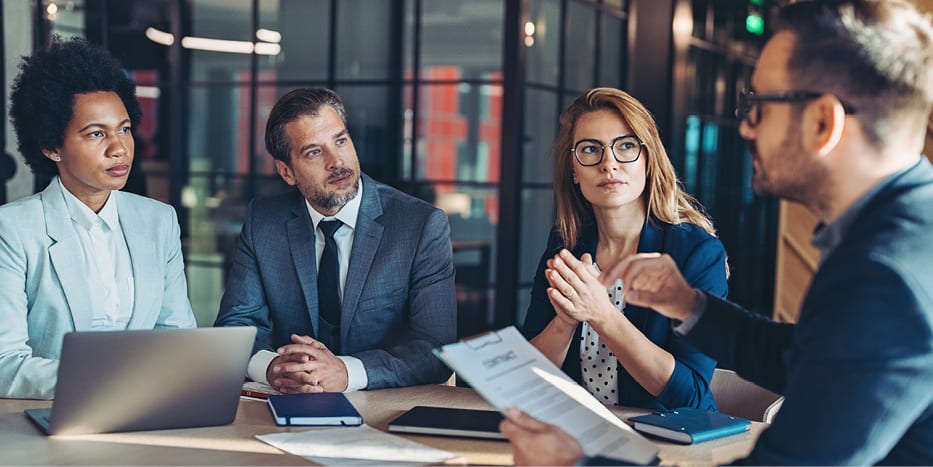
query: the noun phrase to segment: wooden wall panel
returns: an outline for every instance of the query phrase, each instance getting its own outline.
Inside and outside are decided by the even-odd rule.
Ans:
[[[818,222],[817,218],[800,204],[781,200],[780,206],[778,243],[777,247],[774,313],[774,320],[784,322],[797,322],[800,306],[819,262],[819,252],[811,244],[813,230]]]

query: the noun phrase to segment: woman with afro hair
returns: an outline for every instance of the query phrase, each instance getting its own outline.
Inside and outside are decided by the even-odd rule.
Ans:
[[[117,61],[106,52],[80,39],[63,40],[56,38],[47,47],[23,59],[10,95],[12,123],[18,140],[18,150],[34,174],[53,179],[40,193],[0,206],[0,327],[0,397],[46,399],[53,398],[63,337],[67,332],[82,331],[195,327],[195,320],[188,300],[177,218],[172,206],[120,191],[126,184],[134,156],[133,130],[141,118],[134,85]]]

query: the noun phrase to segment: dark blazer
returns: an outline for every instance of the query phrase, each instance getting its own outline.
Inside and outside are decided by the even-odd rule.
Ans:
[[[447,216],[431,205],[363,175],[363,192],[343,297],[341,315],[341,354],[359,358],[365,367],[369,389],[443,382],[452,372],[432,354],[432,349],[456,340],[456,308],[452,254]],[[238,249],[215,325],[228,326],[251,325],[258,329],[254,352],[291,343],[290,333],[315,336],[318,326],[317,274],[315,264],[315,237],[304,199],[296,189],[284,194],[253,200],[238,243]]]
[[[781,410],[746,461],[751,464],[864,465],[876,464],[933,465],[933,269],[933,168],[924,157],[919,163],[887,184],[864,207],[837,248],[822,263],[805,298],[797,325],[780,324],[756,317],[728,302],[711,297],[703,316],[687,336],[689,341],[738,372],[741,376],[786,396]]]
[[[657,398],[644,390],[619,364],[618,373],[619,405],[656,409],[684,407],[717,408],[709,387],[716,362],[695,349],[673,333],[669,319],[649,309],[627,304],[624,315],[653,342],[671,353],[675,359],[675,369],[668,384]],[[719,240],[693,224],[681,224],[673,225],[654,220],[645,224],[639,241],[638,252],[662,252],[671,255],[691,285],[719,296],[725,296],[727,291],[725,251]],[[554,256],[564,245],[559,234],[555,229],[550,236],[546,250],[542,256],[535,276],[530,305],[522,329],[526,338],[531,339],[540,333],[556,314],[546,294],[549,285],[545,276],[546,261]],[[576,330],[566,358],[562,366],[563,371],[576,380],[582,383],[582,372],[579,359],[580,325]],[[598,235],[595,223],[585,227],[572,253],[579,258],[584,252],[595,256]]]

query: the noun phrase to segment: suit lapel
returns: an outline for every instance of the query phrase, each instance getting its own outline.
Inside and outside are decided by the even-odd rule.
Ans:
[[[42,193],[41,197],[47,233],[52,242],[49,248],[49,255],[67,301],[73,322],[75,331],[85,331],[90,329],[92,313],[91,290],[81,267],[83,263],[81,246],[74,232],[72,221],[64,202],[63,194],[57,176]]]
[[[637,253],[656,252],[666,252],[664,245],[664,234],[667,230],[660,225],[655,223],[650,220],[646,220],[642,230],[637,248]],[[577,257],[581,257],[583,253],[588,252],[595,258],[598,239],[598,231],[595,225],[584,230],[584,234],[581,239],[579,247],[574,252]],[[645,308],[626,304],[624,312],[631,322],[641,329],[645,329],[649,316]]]
[[[658,252],[666,252],[664,245],[664,233],[666,230],[655,224],[657,221],[653,221],[649,219],[645,223],[639,239],[639,243],[637,249],[637,253]]]
[[[302,195],[295,189],[296,195],[291,208],[293,216],[285,222],[289,248],[293,260],[294,266],[303,295],[305,299],[314,336],[318,336],[318,314],[317,281],[315,243],[315,236],[309,215]]]
[[[156,322],[148,323],[144,321],[157,317],[160,310],[152,308],[157,304],[161,309],[161,300],[156,300],[157,291],[148,285],[152,284],[164,284],[164,280],[158,277],[154,277],[156,273],[165,269],[157,267],[150,267],[160,263],[154,243],[156,237],[152,231],[153,226],[152,219],[148,217],[146,212],[141,212],[130,197],[124,196],[121,192],[113,191],[110,196],[116,196],[119,221],[131,260],[134,288],[133,310],[127,328],[131,329],[152,328]]]
[[[341,309],[341,342],[347,342],[349,326],[357,310],[357,306],[365,283],[372,266],[384,232],[384,226],[379,220],[383,213],[383,209],[378,191],[377,183],[372,179],[363,175],[363,194],[357,220],[347,277],[344,287],[344,292]]]
[[[668,229],[664,228],[660,221],[652,220],[649,215],[643,227],[639,240],[637,249],[637,253],[657,252],[666,253],[665,242],[665,235]],[[647,308],[639,307],[631,305],[626,305],[626,315],[643,333],[647,328],[649,319],[651,314]]]

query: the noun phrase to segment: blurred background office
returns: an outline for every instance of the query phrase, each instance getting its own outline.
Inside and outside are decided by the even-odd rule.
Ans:
[[[797,309],[793,292],[775,303],[776,254],[786,255],[788,288],[806,289],[806,270],[816,266],[806,240],[785,239],[779,217],[806,215],[787,211],[774,200],[756,197],[751,189],[751,160],[739,136],[733,111],[737,93],[747,86],[754,62],[768,33],[769,0],[2,0],[4,133],[0,134],[0,204],[33,193],[48,181],[35,179],[19,159],[8,120],[8,92],[20,57],[45,44],[51,35],[82,36],[111,50],[135,81],[145,118],[135,132],[138,159],[128,189],[170,203],[177,209],[181,224],[191,302],[201,326],[213,323],[247,204],[254,196],[286,189],[262,143],[266,116],[279,96],[298,86],[327,86],[339,92],[347,104],[349,125],[365,173],[433,203],[448,212],[455,255],[461,336],[522,321],[527,306],[533,273],[553,218],[551,148],[560,112],[583,90],[596,86],[615,86],[635,95],[655,114],[662,136],[685,187],[709,209],[730,258],[730,298],[770,317],[783,306]],[[809,239],[806,221],[794,227]]]

